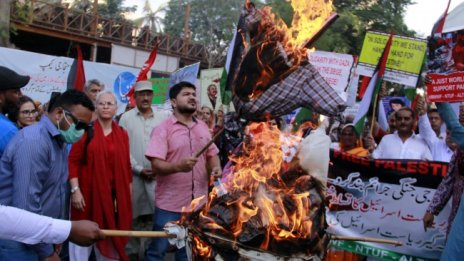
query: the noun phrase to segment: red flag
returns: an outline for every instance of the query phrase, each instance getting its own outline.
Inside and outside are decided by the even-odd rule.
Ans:
[[[440,19],[438,23],[438,25],[436,29],[433,33],[434,34],[441,34],[443,30],[443,28],[445,23],[449,8],[451,0],[449,0],[448,4],[444,13]]]
[[[81,91],[83,91],[85,83],[85,74],[83,62],[83,57],[81,49],[79,45],[76,46],[77,55],[77,59],[74,59],[73,64],[72,64],[68,75],[67,84],[67,89],[75,89]]]
[[[151,52],[148,58],[144,64],[136,80],[136,82],[147,80],[147,74],[148,72],[151,68],[156,58],[157,53],[157,49],[155,46]],[[129,99],[129,101],[134,107],[136,106],[134,96],[133,98],[135,91],[135,84],[134,84],[126,95]]]

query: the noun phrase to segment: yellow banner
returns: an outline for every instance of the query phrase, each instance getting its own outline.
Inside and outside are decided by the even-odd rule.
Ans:
[[[420,74],[423,62],[426,52],[427,44],[426,40],[394,36],[387,62],[387,69],[390,69],[413,74]],[[368,65],[376,66],[390,35],[372,32],[367,32],[364,40],[359,62]]]

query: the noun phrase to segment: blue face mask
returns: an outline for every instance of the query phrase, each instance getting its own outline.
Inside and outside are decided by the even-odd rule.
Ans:
[[[68,130],[61,130],[59,126],[59,121],[58,124],[58,128],[66,143],[71,144],[76,142],[80,140],[83,135],[85,131],[84,129],[80,130],[78,130],[77,131],[76,126],[73,122],[72,124],[70,123],[69,122],[64,114],[63,113],[63,117],[70,127],[69,126]]]

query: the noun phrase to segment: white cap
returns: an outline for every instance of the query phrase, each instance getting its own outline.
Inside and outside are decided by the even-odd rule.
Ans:
[[[147,80],[143,81],[136,82],[135,87],[135,92],[148,90],[153,91],[153,86],[152,88],[153,83],[151,81]]]

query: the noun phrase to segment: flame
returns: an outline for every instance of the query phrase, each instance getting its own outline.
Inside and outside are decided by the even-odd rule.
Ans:
[[[266,89],[270,85],[276,82],[276,79],[282,79],[289,74],[299,66],[303,60],[308,60],[307,56],[309,51],[307,44],[319,31],[330,16],[333,10],[332,5],[332,0],[291,0],[291,5],[293,9],[294,13],[291,26],[287,26],[282,19],[272,12],[272,8],[267,6],[257,11],[260,19],[257,31],[253,36],[248,43],[243,33],[242,37],[246,50],[256,46],[255,55],[256,62],[259,66],[258,75],[254,78],[255,80],[252,92],[248,94],[248,99],[254,99],[260,96]],[[238,89],[245,89],[249,88],[250,83],[246,83],[246,79],[240,83]]]
[[[197,255],[198,256],[204,258],[204,260],[206,260],[211,257],[212,253],[212,247],[207,244],[201,240],[198,236],[194,235],[193,238],[193,250]]]
[[[297,193],[293,187],[287,187],[280,177],[283,164],[283,153],[281,149],[281,133],[277,128],[264,123],[252,123],[248,128],[253,138],[248,144],[244,145],[244,156],[230,158],[235,165],[232,175],[225,185],[230,194],[239,195],[236,199],[227,202],[227,209],[236,209],[236,218],[229,230],[214,222],[214,218],[209,216],[212,202],[218,198],[218,190],[214,188],[210,194],[210,199],[203,209],[200,215],[202,223],[206,223],[206,228],[215,230],[230,231],[237,240],[245,225],[251,218],[258,218],[266,229],[265,238],[259,248],[268,249],[271,237],[275,240],[303,239],[309,238],[312,224],[308,211],[310,207],[309,192]],[[287,205],[290,202],[295,206],[291,211]]]

